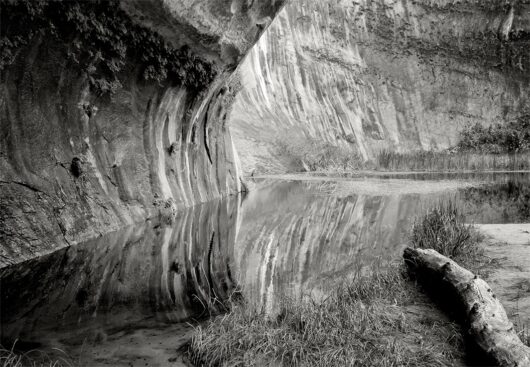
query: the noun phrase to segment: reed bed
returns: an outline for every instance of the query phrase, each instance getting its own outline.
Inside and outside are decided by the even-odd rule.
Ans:
[[[278,154],[289,160],[289,167],[295,171],[317,172],[321,171],[342,173],[363,170],[396,171],[441,172],[488,171],[525,171],[530,170],[530,152],[514,153],[492,153],[459,151],[455,149],[442,151],[418,151],[401,153],[386,149],[378,152],[373,159],[364,160],[355,149],[343,146],[335,146],[329,143],[308,139],[295,139],[291,141],[280,140],[277,144]]]
[[[424,151],[404,153],[399,153],[388,150],[384,150],[378,153],[373,163],[378,170],[399,171],[484,171],[507,170],[511,171],[530,170],[530,153],[496,154],[461,152],[450,152],[446,151],[440,152]]]

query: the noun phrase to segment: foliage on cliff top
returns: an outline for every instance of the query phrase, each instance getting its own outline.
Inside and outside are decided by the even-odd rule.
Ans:
[[[209,63],[193,55],[187,47],[176,49],[163,40],[160,35],[146,28],[133,23],[129,16],[120,8],[117,0],[73,1],[31,0],[1,0],[0,70],[4,70],[16,60],[17,55],[37,37],[54,40],[59,45],[63,45],[64,53],[68,61],[77,66],[86,74],[93,91],[99,94],[112,93],[122,86],[118,75],[131,60],[141,65],[141,72],[144,79],[162,83],[167,81],[173,84],[183,85],[193,90],[201,90],[213,80],[216,72]]]

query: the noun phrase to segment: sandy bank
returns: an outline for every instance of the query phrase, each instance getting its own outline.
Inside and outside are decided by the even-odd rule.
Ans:
[[[501,299],[511,319],[518,324],[523,325],[530,326],[530,223],[524,223],[520,224],[488,224],[476,225],[479,229],[487,238],[485,242],[486,255],[495,260],[494,269],[488,280],[492,287],[497,293]]]

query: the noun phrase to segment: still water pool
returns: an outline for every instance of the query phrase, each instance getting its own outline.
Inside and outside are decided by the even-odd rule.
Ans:
[[[51,355],[63,353],[84,365],[165,365],[178,362],[177,348],[188,338],[190,327],[185,322],[204,319],[212,314],[224,311],[223,301],[235,293],[269,310],[273,310],[280,293],[298,297],[308,293],[323,295],[336,284],[357,274],[399,260],[403,249],[407,244],[412,222],[440,200],[455,199],[470,223],[517,223],[530,221],[530,175],[526,173],[489,173],[464,175],[432,174],[338,177],[289,176],[282,178],[254,179],[250,193],[214,201],[181,211],[171,224],[151,220],[51,254],[0,270],[1,284],[1,336],[3,345],[11,345],[16,339],[19,349],[36,349]]]

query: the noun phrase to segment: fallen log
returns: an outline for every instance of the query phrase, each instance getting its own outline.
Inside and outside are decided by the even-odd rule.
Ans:
[[[530,347],[524,345],[519,338],[502,305],[486,282],[468,270],[460,266],[452,260],[431,249],[420,249],[406,248],[403,256],[409,269],[415,273],[420,280],[423,278],[449,292],[452,298],[444,301],[448,302],[466,316],[470,335],[482,351],[496,362],[501,367],[507,366],[530,367]]]

